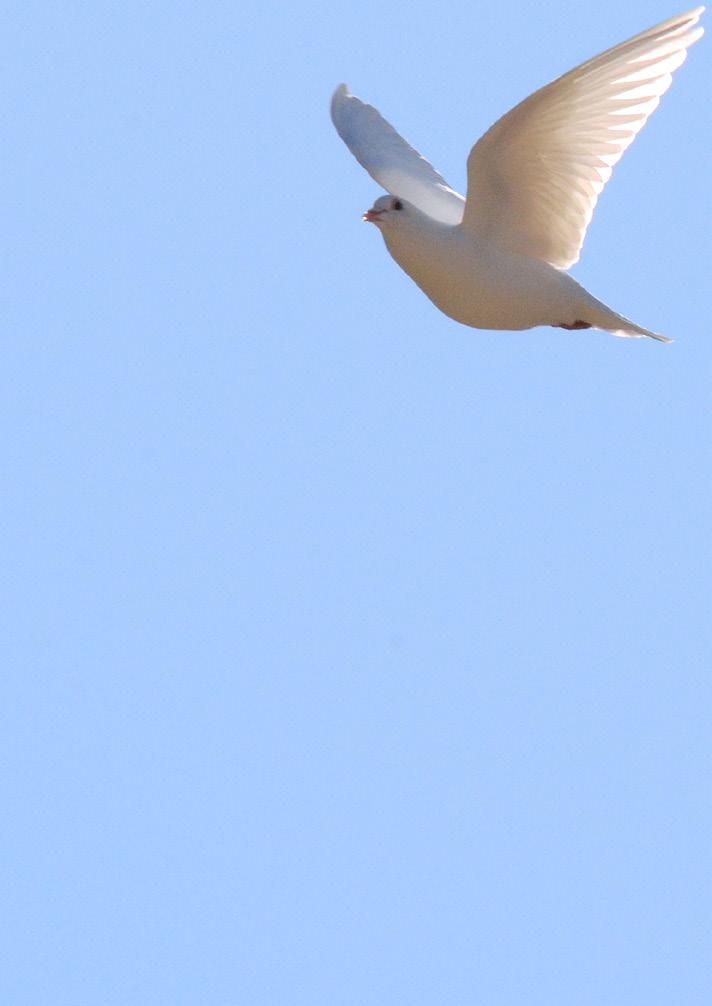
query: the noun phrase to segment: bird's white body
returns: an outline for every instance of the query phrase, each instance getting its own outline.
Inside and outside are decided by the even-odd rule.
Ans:
[[[543,325],[573,327],[582,322],[593,327],[620,329],[630,324],[593,297],[568,274],[540,260],[508,252],[470,233],[463,225],[447,225],[428,217],[407,204],[391,226],[380,228],[391,256],[441,311],[456,321],[474,328],[498,330],[521,330]]]
[[[370,106],[350,94],[344,84],[333,95],[331,113],[337,130],[361,165],[393,196],[382,196],[363,218],[377,225],[393,258],[443,313],[473,328],[520,330],[546,324],[574,329],[595,327],[623,336],[671,341],[628,320],[592,296],[564,271],[577,261],[595,205],[617,162],[655,109],[692,45],[704,32],[697,24],[705,8],[699,7],[660,24],[590,60],[535,92],[495,123],[473,147],[468,158],[468,188],[466,200]]]

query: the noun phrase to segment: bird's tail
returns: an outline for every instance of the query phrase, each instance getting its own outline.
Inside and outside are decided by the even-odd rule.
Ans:
[[[675,340],[654,332],[642,327],[619,315],[615,315],[615,319],[618,327],[609,329],[606,325],[606,329],[616,336],[633,338],[648,337],[664,343],[671,343]]]
[[[618,314],[596,299],[591,297],[592,304],[591,309],[586,312],[585,320],[591,322],[593,326],[610,332],[619,337],[635,338],[648,337],[664,343],[670,343],[674,341],[667,337],[649,330],[636,324],[623,316]]]

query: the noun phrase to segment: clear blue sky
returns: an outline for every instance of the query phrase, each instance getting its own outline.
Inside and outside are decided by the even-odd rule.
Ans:
[[[469,146],[494,119],[549,78],[681,9],[676,0],[601,4],[295,4],[216,3],[5,3],[0,62],[3,134],[2,599],[2,1002],[16,1006],[434,1006],[617,1006],[709,1003],[712,881],[710,390],[710,39],[699,43],[603,196],[575,276],[617,310],[677,340],[671,347],[592,332],[475,333],[442,317],[388,257],[378,233],[359,219],[380,192],[339,141],[327,117],[330,92],[342,80],[381,109],[459,188]]]

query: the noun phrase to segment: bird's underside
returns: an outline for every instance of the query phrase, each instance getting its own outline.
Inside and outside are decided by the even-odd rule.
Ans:
[[[435,221],[404,201],[385,196],[375,204],[379,208],[374,222],[380,228],[390,254],[436,306],[454,320],[473,328],[499,330],[522,330],[544,325],[575,330],[594,327],[630,337],[648,336],[659,339],[663,337],[644,329],[613,311],[593,296],[566,272],[533,257],[513,254],[471,233],[461,224],[453,226]],[[400,211],[390,208],[394,202],[401,206]]]

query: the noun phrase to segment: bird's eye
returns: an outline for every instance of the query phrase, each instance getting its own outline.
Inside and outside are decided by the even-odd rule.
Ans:
[[[403,205],[401,201],[399,200],[395,200],[392,204],[392,209],[398,211],[399,211],[403,209]]]

